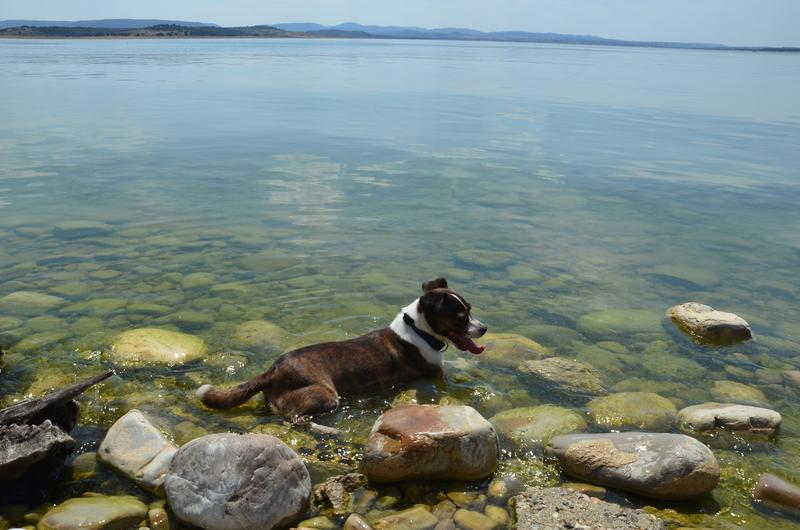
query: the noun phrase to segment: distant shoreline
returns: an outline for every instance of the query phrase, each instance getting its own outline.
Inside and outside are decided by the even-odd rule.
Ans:
[[[62,26],[19,26],[0,29],[0,39],[33,39],[50,40],[71,39],[94,40],[161,39],[173,40],[182,39],[210,39],[233,38],[256,39],[340,39],[487,42],[598,46],[690,50],[721,51],[777,52],[792,53],[800,52],[800,47],[725,46],[716,44],[631,41],[598,37],[560,34],[545,34],[521,32],[471,33],[446,32],[442,30],[428,30],[424,32],[393,34],[378,34],[360,30],[345,30],[329,28],[309,31],[286,30],[273,26],[254,26],[229,28],[202,26],[183,26],[172,24],[161,24],[142,28],[117,28]]]

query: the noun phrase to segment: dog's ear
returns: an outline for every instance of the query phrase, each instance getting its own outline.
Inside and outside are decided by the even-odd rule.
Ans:
[[[438,292],[434,292],[426,291],[419,299],[419,308],[426,318],[440,312],[443,306],[446,293]]]
[[[445,278],[439,277],[440,278],[435,278],[425,282],[422,285],[422,290],[424,293],[437,288],[447,288],[448,286],[447,282]]]

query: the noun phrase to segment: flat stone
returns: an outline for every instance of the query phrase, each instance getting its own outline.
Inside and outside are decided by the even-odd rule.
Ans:
[[[657,394],[649,392],[623,392],[597,398],[589,402],[588,407],[590,418],[595,425],[608,430],[629,430],[670,431],[674,426],[677,419],[677,409],[671,401]]]
[[[141,328],[123,332],[114,338],[110,354],[112,360],[125,365],[158,364],[173,366],[186,363],[203,357],[207,350],[205,342],[199,338],[179,332],[154,328]]]
[[[494,425],[498,433],[512,442],[516,449],[524,451],[539,450],[553,437],[557,435],[583,431],[587,429],[587,424],[581,415],[571,410],[553,405],[543,405],[541,406],[517,408],[503,411],[490,418],[490,422]]]
[[[379,519],[373,522],[373,527],[377,530],[431,530],[437,525],[438,520],[432,513],[422,506],[415,506],[415,507],[407,509]]]
[[[56,238],[68,240],[91,237],[100,237],[108,234],[114,227],[106,223],[91,221],[83,221],[77,220],[75,221],[67,221],[56,224],[53,229],[53,233]]]
[[[306,511],[311,490],[310,477],[302,461],[292,450],[277,438],[267,435],[226,433],[209,435],[191,441],[179,449],[172,461],[164,484],[169,505],[176,517],[182,521],[209,530],[267,530],[286,527],[298,521]]]
[[[120,530],[129,528],[147,517],[148,507],[136,498],[131,496],[94,496],[70,499],[49,510],[37,525],[37,530]]]
[[[726,403],[733,403],[757,406],[765,406],[769,407],[769,401],[761,390],[752,386],[732,381],[724,380],[719,380],[714,382],[711,391],[711,397],[717,402]]]
[[[59,297],[30,291],[17,291],[0,298],[0,313],[17,316],[36,316],[59,307],[65,303],[64,299]]]
[[[641,510],[626,508],[564,488],[543,488],[535,487],[514,498],[514,507],[516,523],[515,530],[605,529],[624,530],[663,530],[665,526],[663,521]]]
[[[164,479],[177,447],[166,439],[162,433],[150,423],[138,409],[132,409],[113,424],[107,433],[98,450],[98,458],[122,474],[134,480],[140,487],[155,493],[162,493]]]
[[[701,496],[713,490],[719,481],[720,469],[716,459],[708,447],[691,437],[679,434],[631,432],[630,433],[574,434],[553,438],[547,448],[547,452],[559,460],[567,474],[581,480],[649,497],[666,500],[684,500]]]
[[[361,463],[361,470],[371,481],[384,482],[423,479],[442,479],[475,480],[487,477],[493,473],[497,464],[497,436],[493,426],[471,407],[460,405],[407,405],[388,410],[376,422],[367,441],[364,457]]]
[[[251,320],[238,325],[231,339],[252,351],[267,353],[280,353],[284,350],[289,334],[281,327],[271,322],[262,320]]]
[[[517,367],[519,371],[538,383],[550,386],[555,391],[577,397],[593,396],[602,395],[606,393],[601,376],[597,370],[586,364],[576,360],[559,357],[550,357],[545,359],[525,361]]]
[[[696,342],[704,344],[723,345],[735,344],[752,338],[750,326],[744,319],[732,313],[718,311],[709,306],[694,302],[688,302],[670,308],[666,314],[679,328],[686,333]]]
[[[778,434],[783,419],[780,414],[770,409],[736,404],[725,404],[710,402],[684,408],[678,414],[681,428],[689,431],[704,432],[712,431],[717,428],[750,434],[764,435],[772,437]]]

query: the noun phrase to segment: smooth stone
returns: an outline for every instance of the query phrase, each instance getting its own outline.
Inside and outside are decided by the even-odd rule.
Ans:
[[[651,392],[622,392],[594,399],[587,404],[592,423],[604,429],[613,430],[629,430],[670,431],[674,426],[677,419],[677,410],[675,406],[670,400]]]
[[[14,317],[10,317],[0,316],[0,331],[4,331],[13,329],[18,328],[24,324],[22,320]]]
[[[214,320],[210,315],[198,311],[188,310],[182,310],[170,316],[170,320],[179,328],[187,330],[196,330],[208,328],[214,325]]]
[[[48,347],[63,341],[71,335],[68,331],[49,331],[26,336],[14,346],[14,350],[20,352],[31,352]]]
[[[214,274],[205,272],[198,272],[196,273],[191,273],[182,278],[181,283],[182,288],[188,290],[212,286],[216,281],[216,277]]]
[[[182,521],[209,530],[267,530],[289,526],[300,519],[306,511],[311,491],[311,481],[305,466],[296,453],[277,438],[268,435],[223,433],[210,435],[193,440],[180,448],[173,459],[165,481],[165,489],[169,505],[176,517]]]
[[[516,259],[516,255],[510,252],[482,250],[478,249],[474,249],[456,252],[455,257],[458,262],[470,268],[487,269],[498,269],[506,266]]]
[[[422,479],[441,479],[476,480],[492,475],[497,465],[498,442],[494,427],[473,408],[461,405],[408,405],[387,410],[375,423],[366,444],[361,470],[371,481],[382,482]]]
[[[661,320],[658,313],[644,310],[621,310],[609,309],[586,314],[579,318],[577,326],[580,331],[586,334],[598,337],[611,337],[619,335],[632,335],[642,333],[653,333],[662,331]]]
[[[553,438],[547,448],[548,453],[557,458],[567,474],[581,480],[663,500],[684,500],[701,496],[713,490],[719,482],[720,468],[711,450],[703,444],[691,437],[679,434],[630,432],[625,433],[591,434],[571,434]]]
[[[639,509],[626,508],[564,488],[547,488],[533,487],[514,498],[515,528],[519,530],[594,529],[635,530],[664,530],[665,526],[660,519]]]
[[[689,335],[695,342],[719,345],[726,345],[738,343],[752,338],[751,328],[745,320],[734,314],[715,310],[709,306],[694,302],[688,302],[670,308],[666,314],[681,330]]]
[[[783,419],[780,414],[770,409],[736,404],[723,404],[711,402],[688,407],[679,411],[680,428],[688,431],[707,432],[718,428],[751,434],[765,435],[771,437],[778,434]]]
[[[772,474],[767,473],[761,476],[753,490],[753,497],[757,500],[776,504],[780,506],[800,510],[800,487],[790,483]]]
[[[518,366],[520,362],[532,359],[541,359],[543,355],[549,354],[549,350],[535,341],[521,335],[510,333],[488,333],[479,341],[486,346],[486,349],[480,357],[480,362],[489,362],[503,366],[514,367]]]
[[[262,320],[251,320],[238,325],[233,335],[232,339],[246,348],[254,351],[270,353],[279,353],[283,351],[289,335],[283,328],[271,322]]]
[[[439,521],[432,513],[422,506],[416,506],[376,520],[371,525],[377,530],[431,530],[436,526]]]
[[[35,317],[28,320],[25,323],[24,329],[25,333],[36,333],[62,330],[67,327],[67,323],[63,319],[53,316],[43,316],[39,317]]]
[[[505,509],[498,506],[489,505],[484,508],[484,514],[499,524],[499,525],[504,527],[507,526],[510,521],[510,515]]]
[[[765,406],[769,407],[769,402],[763,392],[757,388],[745,384],[732,381],[722,380],[714,381],[711,391],[711,396],[714,401],[724,403],[733,403],[756,406]]]
[[[90,285],[80,282],[72,282],[55,286],[50,289],[57,294],[68,297],[82,297],[91,292],[92,288]]]
[[[128,305],[128,301],[123,299],[107,298],[97,298],[83,302],[79,302],[66,307],[62,312],[72,314],[87,314],[96,315],[102,317],[106,317],[110,314],[123,308]]]
[[[347,518],[344,523],[343,530],[372,530],[372,527],[363,517],[356,513],[351,513]]]
[[[91,237],[98,237],[106,235],[113,229],[113,226],[106,223],[90,221],[67,221],[59,223],[54,226],[53,231],[54,236],[60,239],[75,239]]]
[[[595,368],[576,360],[559,357],[550,357],[545,359],[525,361],[518,367],[518,371],[532,378],[537,382],[552,386],[554,390],[579,397],[602,395],[606,393],[601,376]]]
[[[162,493],[164,479],[177,447],[166,439],[162,433],[137,409],[132,409],[113,424],[107,433],[98,450],[98,459],[136,482],[142,488],[155,493]]]
[[[52,310],[61,306],[65,303],[64,299],[59,297],[30,291],[17,291],[0,298],[0,312],[18,316],[34,316]]]
[[[110,354],[113,361],[128,365],[152,364],[173,365],[183,364],[203,357],[207,350],[205,342],[199,338],[179,332],[155,328],[141,328],[123,332],[114,338]]]
[[[497,521],[481,513],[464,509],[460,509],[455,512],[453,519],[457,525],[466,530],[496,530],[500,525]]]
[[[37,530],[120,530],[127,529],[146,518],[148,510],[146,505],[133,496],[92,496],[70,499],[49,510],[38,523]]]
[[[587,424],[581,415],[571,410],[553,405],[543,405],[541,406],[517,408],[503,411],[491,417],[489,421],[493,424],[500,435],[509,439],[517,449],[525,451],[539,450],[553,437],[557,435],[583,431],[587,429]]]

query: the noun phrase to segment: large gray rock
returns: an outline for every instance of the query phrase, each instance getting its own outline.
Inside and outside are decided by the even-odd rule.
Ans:
[[[37,530],[121,530],[130,528],[147,517],[147,506],[133,496],[93,496],[76,498],[68,500],[51,509],[38,523]]]
[[[569,489],[533,487],[514,498],[514,507],[517,530],[593,529],[636,530],[661,530],[665,528],[663,521],[641,510],[626,508],[597,499]]]
[[[164,479],[177,447],[165,438],[163,434],[147,420],[145,416],[137,409],[132,409],[113,424],[107,433],[98,450],[98,458],[119,472],[135,481],[141,487],[156,494],[163,490]]]
[[[125,365],[137,365],[156,364],[173,366],[182,364],[203,357],[207,350],[205,342],[200,338],[178,332],[155,328],[140,328],[123,332],[116,336],[113,341],[110,355],[113,361]]]
[[[191,441],[179,449],[172,461],[165,483],[165,490],[170,508],[180,520],[207,530],[266,530],[288,526],[299,520],[307,508],[311,491],[311,481],[305,466],[296,453],[277,438],[269,435],[224,433],[205,436]]]
[[[709,306],[694,302],[688,302],[670,308],[666,314],[680,329],[689,335],[696,342],[722,345],[733,344],[751,339],[752,335],[749,324],[742,318],[732,313],[718,311]]]
[[[475,480],[487,477],[493,473],[497,464],[497,436],[493,426],[471,407],[459,405],[406,405],[387,410],[375,423],[367,442],[361,470],[371,481],[386,482],[421,479],[442,479]]]
[[[41,469],[45,472],[58,468],[72,451],[75,445],[75,440],[48,419],[40,425],[0,425],[0,482],[17,480],[30,471],[45,466],[50,469]]]
[[[558,357],[551,357],[541,360],[528,360],[519,365],[518,370],[536,383],[549,387],[554,391],[574,397],[580,397],[602,395],[606,393],[600,374],[597,370],[586,364],[576,360]]]
[[[779,432],[783,417],[777,412],[770,409],[736,404],[725,404],[710,402],[684,408],[678,414],[681,428],[689,431],[706,432],[719,428],[751,434],[765,435],[770,437],[774,436]]]
[[[720,469],[716,459],[708,447],[691,437],[679,434],[632,433],[582,434],[563,435],[552,439],[547,449],[550,454],[558,458],[567,474],[585,481],[615,488],[653,498],[669,500],[682,500],[700,496],[713,490],[719,481]]]

